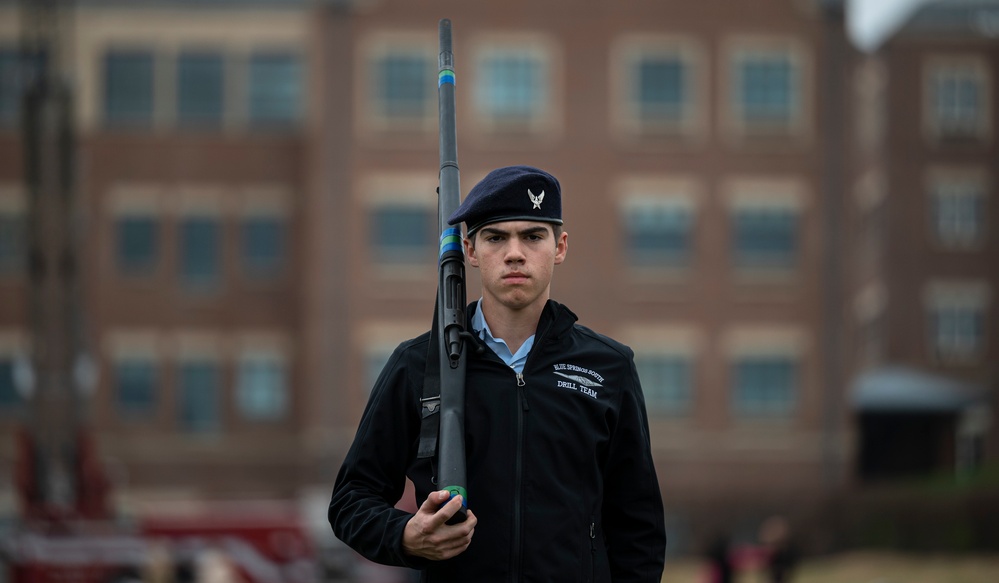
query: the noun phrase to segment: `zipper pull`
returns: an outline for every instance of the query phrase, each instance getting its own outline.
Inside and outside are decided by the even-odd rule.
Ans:
[[[595,523],[591,523],[589,527],[589,535],[591,539],[595,539]]]
[[[523,387],[527,386],[522,373],[517,373],[516,376],[517,380],[517,384],[521,399],[522,403],[522,408],[524,412],[529,411],[529,405],[526,392]]]

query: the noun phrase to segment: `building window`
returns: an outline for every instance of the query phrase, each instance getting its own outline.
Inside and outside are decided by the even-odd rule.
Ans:
[[[10,212],[0,209],[0,276],[22,274],[26,263],[28,241],[27,237],[26,220],[22,212]]]
[[[391,205],[380,206],[371,210],[371,248],[377,261],[387,263],[416,263],[423,262],[429,257],[433,257],[435,250],[436,216],[428,206],[398,203]]]
[[[194,216],[184,218],[181,223],[180,255],[181,263],[181,275],[186,284],[196,286],[212,286],[217,284],[220,277],[221,247],[220,225],[217,218],[204,216]]]
[[[149,216],[120,216],[115,221],[116,243],[116,262],[120,272],[127,275],[146,275],[154,271],[158,257],[159,226],[156,218]]]
[[[177,62],[177,120],[181,125],[192,126],[200,125],[217,126],[221,124],[223,114],[224,92],[224,62],[222,56],[216,53],[181,53]]]
[[[190,360],[182,363],[179,368],[179,423],[184,430],[195,433],[209,433],[217,431],[221,427],[219,398],[220,392],[220,373],[217,365],[209,361]]]
[[[114,372],[116,384],[115,393],[118,411],[126,416],[138,416],[149,415],[154,412],[156,404],[156,395],[157,373],[155,362],[150,358],[127,357],[120,360],[114,364]]]
[[[643,122],[657,122],[662,120],[675,123],[681,115],[685,102],[685,89],[689,82],[685,64],[677,57],[654,57],[649,56],[641,58],[636,65],[638,83],[636,99],[640,116]]]
[[[653,413],[684,415],[690,412],[692,397],[692,369],[690,357],[673,354],[648,354],[636,353],[635,362],[648,408]]]
[[[21,110],[21,101],[24,88],[22,74],[20,53],[15,48],[0,48],[0,125],[11,126],[16,124]]]
[[[379,115],[393,121],[420,121],[429,116],[436,99],[433,83],[434,68],[430,58],[421,54],[405,53],[389,53],[379,58],[375,64],[375,102]]]
[[[789,123],[793,111],[795,95],[794,72],[790,61],[786,55],[747,55],[738,61],[737,70],[738,82],[736,86],[738,107],[744,121],[748,123],[773,124],[783,125]]]
[[[733,224],[733,253],[736,266],[742,268],[768,268],[787,269],[793,267],[797,259],[798,243],[798,215],[795,209],[772,206],[746,207],[734,209]]]
[[[743,415],[786,415],[791,413],[794,405],[796,389],[796,364],[792,358],[783,356],[744,356],[737,359],[733,367],[733,388],[732,395],[736,412]]]
[[[806,85],[810,76],[805,64],[804,51],[794,41],[777,39],[741,40],[731,54],[728,82],[729,113],[737,131],[744,134],[785,136],[803,130],[808,121],[806,110]]]
[[[672,204],[667,198],[656,201],[646,201],[642,204],[628,204],[624,211],[624,218],[627,241],[626,250],[627,259],[631,265],[638,267],[688,267],[691,250],[693,211],[688,204]]]
[[[978,180],[939,180],[931,187],[932,227],[936,240],[943,246],[949,248],[964,248],[975,247],[983,242],[985,227],[985,186]]]
[[[986,134],[989,122],[990,93],[986,67],[976,60],[971,59],[964,61],[931,63],[928,77],[927,102],[931,131],[938,137],[943,139],[980,138]]]
[[[110,51],[105,57],[104,100],[104,118],[109,125],[125,125],[148,126],[152,124],[154,109],[154,54],[150,51],[122,51]]]
[[[242,264],[245,273],[251,276],[264,278],[276,276],[280,273],[285,262],[286,232],[286,224],[283,218],[275,216],[250,216],[243,219],[241,229]]]
[[[14,374],[14,360],[11,356],[0,356],[0,410],[8,410],[22,406],[23,400],[15,385]]]
[[[32,86],[37,78],[42,72],[47,59],[47,53],[43,51],[31,53],[25,53],[13,47],[0,47],[0,126],[14,127],[18,124],[21,115],[23,100],[26,90]]]
[[[304,68],[300,58],[296,55],[284,53],[260,53],[251,56],[249,66],[249,116],[251,124],[259,126],[287,126],[298,122],[302,116],[304,89]]]
[[[240,412],[244,418],[252,420],[277,420],[285,417],[288,409],[288,388],[286,368],[283,361],[275,355],[252,354],[243,356],[239,362],[237,392],[237,401]]]
[[[477,64],[474,97],[477,110],[491,127],[521,129],[528,128],[545,115],[550,94],[550,67],[542,56],[531,50],[507,49],[496,49],[484,53]]]
[[[983,351],[984,337],[985,315],[983,307],[972,304],[943,302],[931,308],[930,325],[935,356],[941,361],[976,361]]]

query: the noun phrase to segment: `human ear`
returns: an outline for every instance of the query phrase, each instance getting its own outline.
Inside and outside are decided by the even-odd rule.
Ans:
[[[557,240],[555,259],[554,264],[561,264],[565,260],[568,248],[567,232],[563,231],[559,236]]]
[[[470,239],[466,237],[463,241],[465,248],[465,254],[468,259],[470,265],[477,268],[479,265],[478,260],[475,254],[475,247],[473,243]]]

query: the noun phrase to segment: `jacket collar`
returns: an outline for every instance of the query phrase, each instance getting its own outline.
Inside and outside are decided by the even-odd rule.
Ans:
[[[549,298],[541,314],[536,331],[536,343],[543,338],[551,335],[559,336],[574,325],[578,318],[569,308]],[[478,309],[478,300],[468,304],[466,311],[467,329],[471,330],[472,317]]]

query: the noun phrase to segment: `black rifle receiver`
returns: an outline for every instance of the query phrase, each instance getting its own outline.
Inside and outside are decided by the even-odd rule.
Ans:
[[[452,498],[457,495],[462,496],[462,506],[448,523],[453,524],[463,522],[467,517],[466,469],[464,435],[464,416],[466,353],[464,349],[466,297],[464,259],[460,226],[451,227],[446,220],[460,205],[459,170],[457,160],[455,106],[455,77],[453,65],[451,22],[448,18],[439,21],[439,71],[438,75],[440,159],[438,221],[441,235],[438,270],[437,327],[440,337],[433,340],[440,343],[440,415],[438,484],[450,493]]]

